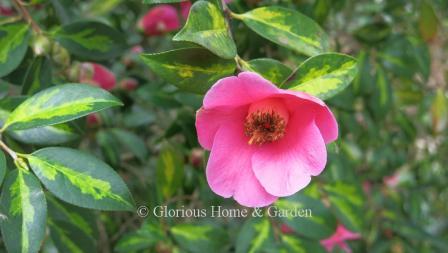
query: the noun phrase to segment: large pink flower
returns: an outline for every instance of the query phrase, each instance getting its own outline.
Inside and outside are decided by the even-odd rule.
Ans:
[[[337,228],[335,233],[328,238],[320,241],[323,246],[325,247],[328,252],[332,252],[334,247],[338,246],[347,253],[351,253],[352,252],[350,248],[345,241],[348,240],[356,240],[361,238],[360,234],[352,232],[345,228],[343,225],[339,224]]]
[[[145,35],[151,36],[152,35],[160,35],[164,34],[168,32],[174,31],[180,28],[180,24],[176,8],[172,6],[164,4],[161,4],[149,10],[139,22],[138,25],[139,28],[144,31]]]
[[[337,123],[333,115],[324,102],[306,93],[279,89],[259,75],[251,72],[244,72],[235,77],[229,77],[219,80],[206,94],[203,103],[203,107],[197,112],[196,125],[199,142],[206,149],[211,151],[206,170],[207,180],[212,190],[217,194],[226,198],[232,197],[242,205],[250,207],[259,207],[271,204],[279,197],[292,195],[309,184],[311,177],[320,174],[325,167],[327,156],[325,144],[334,141],[338,135]]]

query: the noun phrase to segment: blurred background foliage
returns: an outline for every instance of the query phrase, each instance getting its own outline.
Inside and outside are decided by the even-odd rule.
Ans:
[[[448,252],[448,180],[447,103],[448,53],[448,0],[280,0],[276,1],[252,0],[234,0],[228,6],[234,13],[242,13],[260,6],[278,5],[297,10],[317,21],[330,34],[332,50],[358,57],[359,75],[344,92],[327,101],[339,122],[340,136],[337,142],[329,146],[328,164],[322,175],[314,177],[310,186],[293,196],[278,200],[277,206],[303,206],[312,208],[314,218],[308,219],[177,218],[141,218],[135,213],[111,213],[82,210],[55,200],[48,203],[52,222],[49,226],[51,235],[45,241],[43,252],[70,252],[64,239],[70,238],[84,247],[85,252],[158,252],[324,252],[318,241],[333,234],[338,223],[362,235],[362,239],[348,242],[353,252]],[[181,91],[154,75],[139,59],[139,46],[146,52],[159,52],[181,47],[186,44],[170,41],[174,33],[145,37],[137,30],[137,22],[153,5],[143,4],[139,1],[107,0],[84,1],[76,0],[35,0],[26,4],[34,19],[49,32],[56,31],[59,26],[79,20],[97,20],[110,25],[122,33],[127,45],[119,54],[101,59],[93,57],[87,61],[100,63],[112,70],[118,82],[131,78],[137,81],[136,87],[117,86],[111,91],[126,104],[122,108],[105,111],[73,125],[76,134],[69,143],[103,158],[117,170],[126,181],[138,205],[147,205],[150,211],[157,205],[167,205],[171,208],[209,208],[212,204],[231,208],[237,206],[233,200],[224,199],[212,193],[205,179],[204,171],[208,154],[199,147],[194,126],[195,112],[202,104],[202,96]],[[240,56],[246,60],[266,57],[277,59],[293,69],[306,58],[263,39],[238,21],[231,20],[231,26]],[[49,65],[50,73],[40,72],[40,77],[55,83],[71,79],[70,70],[87,59],[66,53],[58,54],[52,50],[52,59],[42,58],[42,62]],[[23,70],[1,78],[1,95],[22,93]],[[8,139],[8,143],[19,150],[44,145],[38,141],[25,145],[26,139]],[[79,232],[73,217],[88,219],[89,234]],[[58,222],[64,227],[65,238],[50,230],[52,225]],[[29,70],[29,62],[36,59],[29,51],[21,66]],[[0,23],[16,16],[1,16]],[[2,0],[2,6],[11,6],[11,2]],[[281,229],[285,223],[293,230]],[[12,106],[2,100],[2,106]],[[0,253],[4,248],[0,240]],[[336,247],[334,252],[344,252]]]

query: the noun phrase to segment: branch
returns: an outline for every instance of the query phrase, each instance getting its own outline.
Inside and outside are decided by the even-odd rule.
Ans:
[[[33,19],[24,5],[24,3],[20,0],[13,0],[14,3],[17,9],[21,14],[24,20],[25,20],[31,25],[33,30],[37,33],[39,34],[43,32],[42,31],[38,25]]]

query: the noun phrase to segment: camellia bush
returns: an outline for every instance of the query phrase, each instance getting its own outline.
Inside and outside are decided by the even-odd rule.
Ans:
[[[294,252],[410,252],[427,253],[448,251],[448,174],[447,170],[448,76],[448,2],[441,0],[404,0],[372,1],[331,0],[277,1],[253,0],[138,0],[134,1],[112,0],[1,0],[0,12],[0,252],[22,253],[167,252]]]

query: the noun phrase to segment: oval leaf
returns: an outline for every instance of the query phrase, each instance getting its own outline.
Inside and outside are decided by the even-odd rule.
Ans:
[[[56,145],[70,142],[78,138],[79,134],[68,124],[64,123],[62,124],[34,128],[23,130],[7,131],[8,135],[16,140],[26,144],[39,145]]]
[[[99,60],[108,60],[117,56],[121,55],[126,48],[125,36],[113,28],[103,23],[92,21],[81,21],[63,26],[54,33],[54,38],[72,54],[82,59],[98,61]]]
[[[296,11],[281,7],[271,6],[258,8],[243,14],[231,14],[236,18],[241,20],[251,29],[263,37],[275,43],[305,55],[311,56],[319,54],[328,50],[329,44],[328,36],[318,24],[310,18]]]
[[[268,219],[264,218],[253,218],[246,221],[239,233],[236,244],[236,253],[242,253],[251,252],[249,253],[263,252],[269,245],[274,243],[273,231],[270,223]]]
[[[7,218],[1,221],[0,225],[3,239],[9,252],[33,253],[38,252],[45,235],[45,227],[47,211],[47,207],[45,197],[39,182],[30,172],[25,172],[20,169],[16,169],[8,174],[4,185],[2,194],[0,198],[0,213],[6,214]]]
[[[134,208],[133,200],[126,185],[116,172],[106,164],[92,156],[79,151],[67,148],[59,148],[53,147],[38,150],[27,157],[30,165],[32,169],[49,191],[62,200],[75,205],[88,208],[103,210],[125,210],[132,211]]]
[[[162,78],[183,90],[202,94],[206,92],[214,82],[223,77],[230,75],[235,71],[236,65],[233,60],[227,60],[216,57],[216,56],[204,49],[198,48],[184,48],[156,54],[150,54],[142,55],[143,60],[152,70],[154,72]]]
[[[357,74],[357,63],[355,58],[347,55],[334,53],[328,53],[315,56],[310,58],[301,64],[294,72],[293,78],[287,82],[286,87],[292,90],[296,90],[305,92],[323,99],[329,98],[340,92],[347,87]]]
[[[203,1],[197,1],[191,8],[190,13],[187,21],[185,25],[173,38],[174,41],[187,41],[196,43],[206,48],[218,56],[227,59],[233,59],[236,55],[236,47],[234,42],[229,33],[229,29],[221,10],[215,5],[209,2]]]
[[[30,37],[30,30],[28,25],[23,23],[13,23],[0,26],[0,78],[8,74],[18,67],[24,57],[26,53],[28,44]]]
[[[57,124],[72,120],[109,107],[121,105],[120,101],[105,90],[90,85],[78,84],[66,84],[53,87],[42,91],[34,95],[26,100],[15,109],[9,116],[2,129],[18,130],[27,129]]]
[[[282,215],[281,220],[299,234],[312,239],[321,239],[329,237],[336,229],[336,220],[330,210],[325,207],[321,201],[307,196],[305,195],[297,194],[287,198],[279,199],[275,204],[278,210],[285,210],[282,212],[298,210],[303,210],[306,215],[302,217],[289,217],[286,215]]]
[[[274,84],[279,85],[291,75],[292,71],[291,69],[282,63],[276,60],[267,58],[262,58],[258,59],[255,59],[248,62],[244,62],[242,65],[243,69],[250,71],[257,72],[265,78],[269,80]]]

